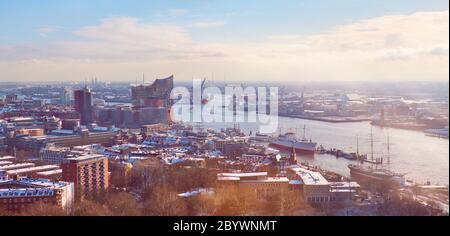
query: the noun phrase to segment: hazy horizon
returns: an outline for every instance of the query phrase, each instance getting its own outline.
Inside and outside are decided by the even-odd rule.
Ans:
[[[276,86],[280,89],[293,90],[299,90],[309,92],[320,90],[332,90],[338,92],[348,92],[384,94],[399,95],[426,95],[442,97],[448,97],[449,85],[449,81],[360,81],[302,81],[298,82],[290,81],[242,81],[238,82],[228,81],[214,81],[206,79],[206,87],[216,86],[221,87],[228,85],[240,85],[244,87],[253,86]],[[43,86],[62,87],[69,86],[82,87],[86,85],[92,89],[92,79],[85,81],[33,81],[29,82],[17,81],[0,81],[0,88],[20,87]],[[111,87],[126,86],[127,88],[132,85],[137,81],[116,81],[96,80],[100,83],[110,83]],[[175,86],[179,86],[192,87],[192,80],[178,80],[175,76]],[[147,79],[144,84],[150,84],[155,81],[152,79]],[[138,84],[142,84],[142,80],[137,80]]]
[[[136,1],[124,3],[119,1],[47,1],[34,2],[0,2],[0,81],[28,81],[32,82],[53,81],[88,81],[93,77],[106,81],[142,81],[143,72],[147,82],[173,74],[180,81],[187,81],[193,78],[206,78],[217,81],[240,82],[276,81],[280,82],[355,81],[360,82],[383,81],[426,81],[449,82],[449,20],[448,1],[356,1],[348,0],[340,2],[310,1],[197,1],[193,2],[177,1]]]

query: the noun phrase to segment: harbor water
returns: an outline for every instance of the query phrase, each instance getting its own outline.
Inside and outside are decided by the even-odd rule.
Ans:
[[[449,184],[449,140],[441,138],[427,136],[423,132],[410,130],[377,127],[372,125],[367,121],[361,122],[339,123],[331,123],[320,121],[283,117],[278,117],[278,131],[270,135],[277,136],[278,134],[288,132],[295,132],[299,139],[305,137],[312,140],[327,149],[334,148],[340,149],[349,152],[356,152],[359,146],[359,153],[370,155],[371,151],[370,133],[372,128],[373,135],[374,157],[383,157],[385,162],[387,158],[387,140],[389,135],[391,171],[406,174],[405,178],[419,183],[423,183],[429,181],[434,184]],[[349,176],[349,170],[347,165],[356,162],[326,154],[317,154],[313,156],[298,155],[299,162],[309,162],[307,163],[341,174],[345,176]],[[247,134],[255,134],[259,129],[258,123],[249,123],[245,122],[239,123],[206,123],[204,122],[200,124],[204,128],[210,128],[217,130],[238,124],[241,130]]]

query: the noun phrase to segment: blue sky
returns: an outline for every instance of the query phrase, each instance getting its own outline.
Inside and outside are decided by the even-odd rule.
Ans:
[[[430,0],[373,0],[341,0],[337,1],[327,0],[253,0],[189,1],[185,1],[111,0],[33,0],[29,1],[0,1],[0,41],[5,42],[27,42],[44,40],[35,29],[44,26],[50,26],[61,27],[61,33],[52,35],[52,39],[59,39],[63,37],[74,37],[67,33],[80,27],[97,23],[102,19],[124,16],[139,18],[147,22],[153,22],[174,23],[184,25],[199,21],[222,21],[227,23],[222,27],[206,33],[201,30],[193,30],[193,37],[202,40],[256,40],[260,37],[269,34],[306,34],[325,30],[333,26],[362,19],[397,13],[412,13],[418,11],[427,11],[448,10],[448,1]],[[186,10],[183,15],[181,10]],[[176,10],[180,10],[178,15]]]
[[[15,1],[0,0],[0,80],[57,80],[62,77],[72,80],[81,80],[94,74],[108,80],[134,80],[135,76],[144,72],[159,78],[173,73],[181,80],[214,74],[234,80],[351,80],[448,80],[448,0],[241,0],[160,1],[156,0],[41,0]]]

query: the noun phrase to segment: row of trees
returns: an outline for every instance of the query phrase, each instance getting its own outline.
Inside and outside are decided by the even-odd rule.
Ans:
[[[303,203],[298,192],[284,192],[271,199],[259,200],[251,193],[240,191],[235,186],[216,186],[217,173],[213,169],[189,167],[158,168],[137,164],[131,169],[124,168],[125,172],[120,172],[120,166],[113,166],[115,175],[112,181],[112,188],[107,192],[93,194],[81,199],[77,199],[72,210],[68,213],[53,205],[33,205],[20,212],[13,213],[7,212],[0,213],[8,215],[63,215],[86,216],[179,216],[227,215],[296,215],[309,209],[308,205]],[[191,191],[199,188],[214,189],[214,193],[204,193],[190,197],[179,197],[179,193]]]
[[[14,215],[25,216],[29,215],[38,216],[141,216],[206,216],[217,215],[221,216],[270,215],[306,215],[310,214],[314,211],[300,199],[296,193],[287,191],[271,199],[257,200],[252,194],[240,191],[236,188],[232,186],[227,186],[216,189],[215,193],[205,193],[195,196],[186,198],[178,196],[177,192],[167,187],[157,187],[152,190],[150,194],[144,199],[139,200],[138,196],[127,192],[107,193],[100,197],[92,197],[86,198],[77,202],[71,212],[65,212],[61,208],[51,205],[33,205],[20,212],[13,213],[0,211],[0,215]]]
[[[264,199],[257,199],[254,193],[246,191],[241,191],[234,185],[216,186],[216,172],[210,169],[177,167],[167,168],[156,168],[138,164],[123,175],[116,176],[112,184],[123,189],[112,188],[107,192],[90,195],[81,200],[77,199],[73,208],[69,213],[53,205],[33,205],[20,212],[13,213],[0,210],[0,215],[41,215],[108,216],[199,216],[218,215],[222,216],[269,215],[336,215],[335,209],[326,206],[313,208],[304,202],[299,192],[286,190],[282,191],[270,198]],[[422,205],[412,200],[403,198],[395,191],[383,188],[383,202],[377,207],[361,214],[372,213],[376,215],[426,215],[433,214]],[[190,191],[200,188],[210,188],[215,190],[212,194],[208,192],[189,197],[179,197],[179,193]],[[126,181],[122,177],[126,177]]]

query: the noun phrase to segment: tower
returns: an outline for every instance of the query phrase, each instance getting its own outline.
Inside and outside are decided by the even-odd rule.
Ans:
[[[71,90],[68,88],[64,88],[61,93],[61,104],[66,105],[70,105],[72,101],[72,95],[73,95]]]
[[[297,164],[297,159],[296,150],[293,142],[292,149],[290,156],[290,164]]]
[[[76,111],[80,113],[80,122],[82,125],[86,125],[93,122],[93,103],[92,94],[90,90],[86,87],[83,89],[74,91],[75,109]]]

